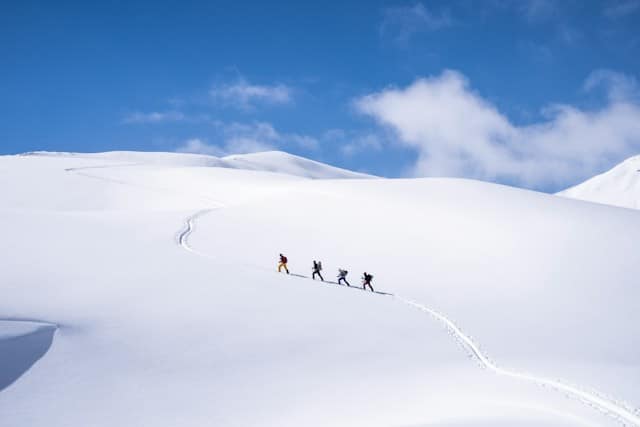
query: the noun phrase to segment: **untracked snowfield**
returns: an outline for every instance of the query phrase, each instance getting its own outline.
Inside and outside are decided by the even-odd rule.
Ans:
[[[87,155],[37,153],[28,156],[0,156],[0,220],[3,242],[0,246],[0,426],[358,426],[535,427],[640,425],[640,257],[640,212],[467,180],[443,179],[387,180],[367,177],[276,152],[222,159],[162,153],[111,153]],[[373,287],[389,296],[307,279],[313,258],[323,261],[325,279],[334,281],[338,267],[349,269],[349,281],[356,286],[363,271],[374,273]],[[290,276],[275,272],[280,251],[289,257]]]

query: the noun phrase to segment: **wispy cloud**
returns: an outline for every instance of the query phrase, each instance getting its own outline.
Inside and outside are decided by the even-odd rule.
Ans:
[[[447,71],[438,76],[420,79],[405,88],[391,88],[356,99],[355,104],[359,111],[376,119],[378,123],[393,130],[397,143],[415,149],[418,155],[411,173],[417,176],[459,176],[502,181],[537,188],[553,186],[557,189],[587,177],[640,150],[640,106],[628,92],[630,78],[613,72],[598,72],[587,79],[586,88],[590,89],[603,84],[607,86],[610,96],[606,104],[596,111],[585,111],[569,105],[554,105],[545,109],[545,120],[526,126],[516,126],[493,105],[472,90],[466,77],[456,71]]]
[[[612,102],[640,102],[640,85],[635,77],[604,69],[593,71],[585,81],[583,86],[584,90],[589,92],[601,87],[605,90],[608,97]]]
[[[545,20],[558,14],[558,2],[550,0],[525,0],[514,2],[519,6],[519,10],[526,19],[533,22],[543,20]]]
[[[248,138],[239,137],[230,139],[220,145],[208,142],[206,139],[198,138],[188,139],[176,148],[176,152],[184,153],[201,154],[221,157],[233,154],[243,154],[268,151],[276,149],[270,144]]]
[[[224,155],[224,150],[218,146],[209,143],[202,139],[198,138],[193,138],[185,141],[174,151],[184,153],[203,154],[215,156],[220,156]]]
[[[447,10],[436,12],[428,9],[421,3],[416,3],[410,6],[401,6],[388,8],[383,11],[383,20],[380,26],[380,34],[402,44],[406,43],[416,34],[422,32],[436,31],[453,25],[454,21]]]
[[[534,63],[542,64],[551,62],[553,60],[554,56],[552,49],[548,46],[542,43],[538,43],[531,41],[522,41],[517,43],[517,47],[522,54],[524,56]]]
[[[640,0],[619,0],[617,1],[611,1],[604,9],[603,13],[607,18],[612,19],[616,19],[628,16],[635,13],[640,11]]]
[[[350,157],[363,152],[378,152],[382,150],[383,146],[383,139],[379,133],[358,131],[339,129],[330,129],[323,134],[322,139],[328,142],[332,145],[337,145],[341,154],[346,157]]]
[[[293,89],[285,84],[264,85],[252,84],[244,79],[240,79],[235,82],[226,84],[216,85],[209,92],[210,96],[216,101],[221,102],[225,105],[236,107],[245,110],[250,110],[255,108],[260,104],[290,104],[293,100]]]
[[[167,111],[163,112],[133,112],[126,115],[122,121],[123,123],[132,124],[157,123],[174,122],[178,122],[187,120],[185,114],[179,111]]]
[[[140,111],[129,113],[122,119],[121,123],[128,124],[154,124],[177,123],[186,123],[190,124],[203,123],[210,123],[215,125],[218,122],[212,118],[208,113],[187,113],[176,110],[170,110],[172,111],[156,112],[140,112]]]
[[[214,155],[217,156],[248,153],[295,147],[309,151],[318,149],[319,142],[315,137],[293,133],[282,133],[277,131],[272,124],[266,122],[240,123],[235,122],[218,125],[219,133],[216,138],[220,143],[209,143],[205,139],[197,138],[190,139],[181,144],[175,151]]]

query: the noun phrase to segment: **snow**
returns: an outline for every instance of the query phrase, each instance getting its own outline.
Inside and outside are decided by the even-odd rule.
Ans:
[[[596,176],[582,183],[561,192],[557,194],[564,197],[634,209],[640,209],[640,156],[635,156],[626,160],[605,173]]]
[[[17,348],[16,339],[58,325],[49,349],[44,335],[30,354],[33,364],[16,368],[20,378],[0,392],[0,426],[172,426],[176,425],[205,426],[587,426],[636,425],[633,409],[640,407],[639,293],[636,278],[640,272],[633,245],[640,237],[640,213],[474,181],[445,179],[317,179],[316,169],[277,153],[240,157],[262,169],[221,167],[178,155],[153,153],[57,154],[0,157],[0,220],[3,225],[0,316],[0,348]],[[374,274],[373,286],[394,296],[374,294],[274,272],[279,252],[289,256],[291,272],[309,276],[312,259],[322,260],[325,279],[334,280],[338,267],[347,268],[353,285],[364,270]]]
[[[206,155],[183,153],[170,153],[158,152],[154,153],[121,151],[102,153],[70,153],[48,152],[33,152],[22,154],[28,156],[64,157],[68,158],[97,160],[102,164],[114,162],[129,166],[138,165],[156,165],[168,167],[214,167],[274,172],[314,179],[321,179],[376,178],[373,176],[346,170],[280,151],[272,151],[239,155],[233,155],[222,158]]]
[[[374,178],[373,176],[354,172],[334,167],[304,158],[283,152],[273,151],[268,152],[254,153],[249,154],[228,156],[222,159],[235,167],[241,169],[268,171],[291,174],[292,175],[315,179],[348,178]]]

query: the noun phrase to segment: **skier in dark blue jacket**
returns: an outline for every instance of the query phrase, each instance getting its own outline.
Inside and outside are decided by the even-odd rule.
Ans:
[[[342,284],[340,283],[343,282],[348,286],[350,286],[350,285],[346,279],[346,277],[348,273],[348,271],[343,269],[339,269],[339,272],[337,277],[338,279],[338,284]]]
[[[321,281],[324,281],[323,277],[321,274],[322,266],[320,261],[315,261],[314,259],[313,263],[312,272],[312,277],[314,281],[317,274],[319,276]]]
[[[366,290],[367,285],[373,293],[374,291],[371,282],[374,276],[366,272],[365,271],[362,278],[363,282],[363,290]]]

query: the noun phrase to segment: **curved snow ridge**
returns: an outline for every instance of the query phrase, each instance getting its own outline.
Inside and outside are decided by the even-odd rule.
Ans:
[[[586,391],[559,381],[529,374],[505,369],[500,367],[490,360],[481,350],[478,345],[452,321],[442,314],[421,304],[397,295],[391,295],[391,297],[405,304],[409,305],[427,313],[443,324],[483,367],[499,375],[529,382],[544,386],[566,394],[571,397],[576,398],[580,401],[625,424],[629,423],[640,427],[640,416],[631,409],[625,407],[625,405],[604,397],[597,393]]]

